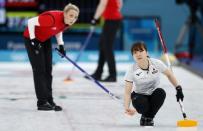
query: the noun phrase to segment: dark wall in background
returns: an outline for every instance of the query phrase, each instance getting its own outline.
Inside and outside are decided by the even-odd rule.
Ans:
[[[175,1],[176,0],[124,0],[124,7],[122,11],[125,16],[158,16],[161,20],[162,32],[168,48],[169,48],[170,52],[174,50],[174,44],[176,40],[182,26],[187,19],[189,15],[189,10],[188,6],[185,5],[187,4],[177,5]],[[196,50],[201,53],[202,52],[201,50],[203,47],[203,40],[199,38],[197,38],[198,40],[196,46]],[[187,44],[187,35],[186,37],[183,42],[185,43],[183,44]]]
[[[10,18],[6,20],[8,25],[4,24],[0,23],[0,29],[3,28],[3,30],[0,30],[0,49],[5,49],[5,47],[10,49],[10,46],[17,42],[17,48],[20,47],[18,44],[23,43],[22,38],[22,31],[26,23],[26,19],[34,15],[38,12],[43,11],[50,9],[59,9],[63,6],[70,2],[79,6],[81,10],[80,18],[79,23],[89,23],[94,12],[97,4],[99,0],[62,0],[64,1],[58,0],[36,0],[40,2],[36,5],[32,3],[29,8],[25,6],[21,7],[23,5],[16,7],[15,12],[13,5],[6,5],[1,4],[0,9],[1,10],[6,6],[7,10],[6,11],[10,13],[4,14]],[[173,52],[174,48],[174,44],[176,40],[182,26],[187,19],[189,15],[189,8],[185,4],[181,5],[177,5],[174,0],[124,0],[124,6],[122,10],[123,15],[129,17],[159,17],[161,21],[162,32],[168,48]],[[78,41],[83,44],[84,39],[87,35],[88,31],[83,31],[82,34],[78,32],[74,33],[70,35],[70,33],[65,34],[64,39],[67,43],[71,43],[74,41],[73,43],[77,45]],[[123,36],[118,34],[116,48],[117,49],[121,50],[128,45],[132,44],[127,41],[123,41]],[[201,50],[203,47],[203,40],[201,39],[199,33],[197,36],[196,51],[200,53],[202,52]],[[91,41],[91,47],[88,46],[88,49],[97,49],[95,45],[98,44],[98,32],[93,37]],[[28,15],[26,17],[22,14],[23,8],[28,11]],[[183,42],[187,46],[187,34]],[[21,19],[19,21],[15,15],[20,15]],[[8,31],[11,32],[21,32],[19,33],[4,33]],[[70,47],[74,47],[75,49],[74,45],[70,45]],[[5,27],[9,25],[9,28],[6,28]],[[83,30],[83,26],[80,28]],[[155,43],[156,46],[159,43]],[[73,37],[75,40],[72,40]],[[29,0],[32,2],[33,0]],[[87,24],[85,28],[88,26]]]

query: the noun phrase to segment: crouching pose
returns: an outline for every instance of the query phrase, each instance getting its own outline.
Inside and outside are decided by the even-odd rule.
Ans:
[[[184,96],[182,90],[181,86],[180,86],[175,77],[169,68],[161,61],[157,59],[151,58],[148,56],[147,49],[144,42],[140,41],[132,45],[131,52],[136,63],[133,64],[126,73],[125,78],[125,98],[124,102],[125,106],[125,111],[128,115],[132,115],[136,112],[140,113],[141,115],[140,122],[140,126],[154,126],[154,122],[153,119],[163,104],[165,99],[166,95],[165,91],[159,86],[160,80],[160,74],[162,73],[166,75],[169,80],[173,85],[177,91],[176,95],[177,101],[181,100],[183,101]],[[130,106],[132,100],[132,104],[135,109],[131,109]],[[132,91],[133,88],[133,93]]]

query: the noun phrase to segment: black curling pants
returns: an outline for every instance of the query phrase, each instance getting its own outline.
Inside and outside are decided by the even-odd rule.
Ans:
[[[114,77],[116,77],[116,68],[114,54],[113,48],[114,42],[116,35],[116,34],[118,30],[121,25],[121,20],[106,20],[103,27],[102,32],[99,43],[99,56],[97,70],[96,68],[95,75],[96,73],[99,77],[102,74],[103,70],[103,68],[106,61],[108,66],[109,72],[109,74]]]
[[[51,41],[50,39],[42,43],[41,44],[42,48],[40,49],[39,54],[35,54],[35,52],[30,40],[26,38],[25,39],[25,46],[28,54],[29,60],[31,64],[33,73],[35,90],[38,101],[38,104],[46,102],[49,100],[53,100],[52,93],[52,50]]]
[[[137,111],[139,113],[143,115],[141,116],[147,117],[154,118],[156,114],[159,110],[163,103],[165,99],[166,95],[165,91],[161,88],[157,88],[151,95],[147,95],[139,94],[134,92],[131,94],[132,104]]]

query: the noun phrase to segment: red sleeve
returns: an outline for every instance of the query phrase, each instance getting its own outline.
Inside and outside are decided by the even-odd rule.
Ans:
[[[39,21],[40,26],[53,26],[55,21],[53,16],[49,14],[41,14],[43,15],[39,15],[38,21]]]

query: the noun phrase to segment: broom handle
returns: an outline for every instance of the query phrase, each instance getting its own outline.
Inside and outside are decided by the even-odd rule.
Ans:
[[[162,34],[160,30],[160,25],[158,20],[156,19],[155,18],[155,23],[158,33],[161,43],[163,50],[166,60],[168,66],[171,70],[172,72],[172,67],[169,59],[168,54],[167,48],[163,38]],[[183,118],[186,119],[187,118],[186,114],[184,110],[183,102],[180,100],[178,102],[180,106],[182,114],[183,114]]]
[[[77,56],[75,60],[76,64],[78,62],[82,54],[89,43],[90,39],[92,36],[94,32],[95,27],[93,26],[90,27],[90,32],[89,32],[87,37],[83,45],[80,50],[78,55]],[[73,73],[73,72],[75,68],[75,66],[73,66],[72,69],[67,78],[70,78]]]
[[[120,97],[118,96],[117,96],[111,92],[98,81],[95,79],[90,75],[76,63],[72,60],[66,55],[61,54],[58,48],[55,48],[55,49],[60,56],[63,57],[70,62],[79,70],[83,73],[93,82],[106,92],[109,96],[115,100],[117,100],[119,103],[124,104],[120,101]]]
[[[183,103],[180,99],[178,102],[180,106],[182,114],[183,114],[183,118],[186,119],[187,119],[187,118],[184,108]]]
[[[169,59],[168,52],[165,42],[163,38],[163,36],[160,29],[160,25],[158,20],[156,18],[155,21],[156,29],[157,29],[160,40],[162,47],[164,55],[166,59],[166,62],[169,68],[172,70],[171,64]]]

